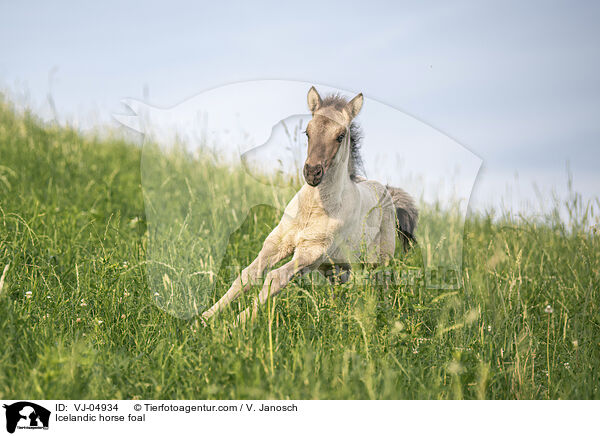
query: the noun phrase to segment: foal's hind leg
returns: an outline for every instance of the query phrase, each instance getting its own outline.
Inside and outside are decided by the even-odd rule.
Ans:
[[[389,206],[386,210],[383,217],[378,237],[379,237],[379,262],[385,264],[389,260],[393,258],[394,256],[396,245],[395,213],[393,208]]]
[[[334,300],[339,295],[335,293],[335,289],[333,286],[337,284],[343,284],[347,282],[350,278],[351,268],[350,264],[329,264],[325,265],[321,265],[318,270],[326,277],[332,286],[331,292],[331,296]]]
[[[325,265],[321,265],[318,270],[327,278],[332,285],[338,283],[343,284],[347,282],[350,276],[351,268],[349,264],[329,264]]]
[[[209,309],[202,314],[204,321],[213,316],[236,299],[243,293],[247,292],[251,285],[263,274],[266,269],[270,268],[281,260],[290,255],[292,251],[292,247],[286,248],[279,246],[281,239],[275,231],[265,240],[261,250],[255,260],[247,267],[246,267],[235,280],[225,295]]]

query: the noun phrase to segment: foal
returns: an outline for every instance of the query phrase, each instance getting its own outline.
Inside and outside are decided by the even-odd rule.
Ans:
[[[307,126],[308,153],[303,172],[305,183],[287,206],[280,222],[266,239],[256,259],[238,276],[224,296],[201,316],[207,320],[249,289],[253,282],[280,261],[291,255],[291,260],[280,267],[267,273],[262,289],[251,307],[239,314],[238,320],[243,322],[250,316],[254,319],[260,305],[264,305],[269,296],[276,296],[296,274],[318,270],[327,275],[333,272],[341,273],[340,280],[345,282],[349,275],[350,264],[360,261],[375,264],[385,262],[394,255],[396,230],[407,248],[413,238],[418,212],[411,197],[401,189],[389,187],[359,176],[360,158],[358,151],[359,130],[353,119],[358,115],[363,103],[362,93],[348,101],[336,95],[322,99],[313,86],[308,93],[308,105],[313,117]]]

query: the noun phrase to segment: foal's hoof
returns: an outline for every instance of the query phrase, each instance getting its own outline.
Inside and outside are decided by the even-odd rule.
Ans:
[[[243,311],[239,313],[234,324],[237,328],[237,326],[245,325],[245,324],[250,318],[250,308],[248,308]]]
[[[257,313],[257,308],[255,308],[251,312],[251,307],[247,307],[244,311],[240,312],[238,316],[236,317],[235,326],[245,325],[248,321],[252,322],[256,319]]]
[[[208,326],[207,322],[209,318],[209,317],[207,314],[207,312],[205,312],[199,317],[199,321],[200,323],[203,327],[207,327]]]

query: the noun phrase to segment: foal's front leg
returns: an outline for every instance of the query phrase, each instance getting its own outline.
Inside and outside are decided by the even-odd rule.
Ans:
[[[238,315],[238,322],[243,323],[251,316],[254,321],[258,312],[259,305],[264,305],[270,296],[273,297],[280,293],[282,290],[296,274],[300,273],[304,274],[317,268],[324,257],[325,251],[320,247],[310,247],[312,248],[298,246],[291,260],[279,268],[271,271],[267,275],[262,289],[258,297],[254,299],[253,304]]]
[[[264,271],[291,254],[291,248],[287,249],[280,248],[280,235],[275,230],[265,241],[261,250],[255,260],[247,267],[246,267],[235,280],[225,295],[209,309],[202,314],[202,318],[206,320],[213,316],[236,299],[243,293],[248,291],[253,282],[264,273]]]

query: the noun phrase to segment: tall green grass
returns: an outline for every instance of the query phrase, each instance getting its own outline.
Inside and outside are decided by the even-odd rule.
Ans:
[[[147,274],[150,233],[141,184],[141,149],[124,141],[86,137],[68,128],[43,124],[30,114],[17,114],[5,100],[0,103],[0,273],[3,277],[0,295],[0,398],[202,398],[441,399],[464,398],[509,399],[600,398],[600,268],[597,215],[575,195],[567,205],[573,216],[569,223],[559,219],[557,213],[534,221],[514,221],[479,215],[470,216],[465,224],[463,269],[460,289],[428,290],[420,273],[421,252],[416,249],[405,258],[399,253],[390,268],[400,277],[383,283],[367,277],[380,271],[356,271],[352,282],[333,287],[317,276],[292,282],[281,296],[267,305],[253,325],[234,329],[232,319],[244,300],[204,329],[195,318],[181,319],[160,308],[155,294],[158,285]],[[257,253],[264,237],[276,223],[280,212],[270,207],[255,207],[246,219],[235,217],[237,229],[223,248],[224,265],[245,266]],[[185,253],[192,259],[208,252],[209,235],[190,225],[184,242],[195,241]],[[228,287],[229,272],[224,269],[217,275],[210,300],[221,295]],[[211,171],[226,183],[240,183],[241,174],[213,166]]]

